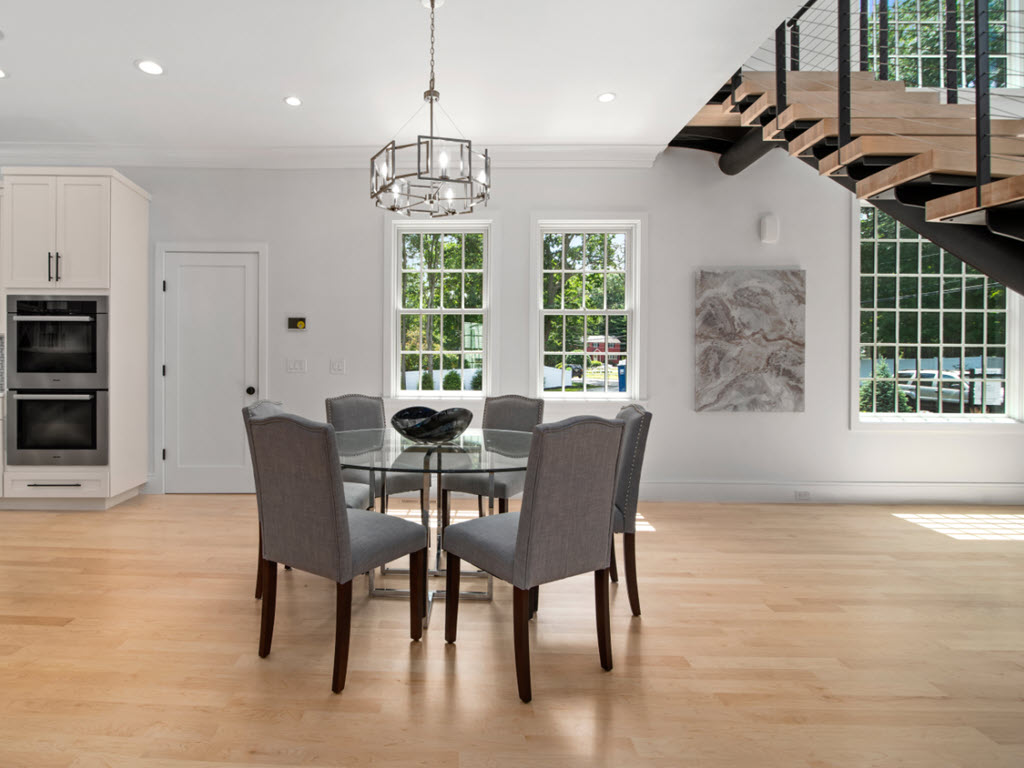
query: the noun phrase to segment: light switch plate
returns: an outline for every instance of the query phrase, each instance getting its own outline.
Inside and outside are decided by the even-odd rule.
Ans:
[[[345,358],[336,358],[330,360],[330,373],[337,375],[345,375],[347,372],[347,366]]]
[[[286,362],[286,372],[291,373],[307,373],[307,361],[304,359],[288,359]]]

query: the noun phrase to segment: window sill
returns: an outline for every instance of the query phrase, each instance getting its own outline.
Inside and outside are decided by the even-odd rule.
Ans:
[[[909,414],[898,415],[894,414],[856,414],[853,429],[905,431],[949,431],[974,432],[990,430],[995,431],[1013,431],[1024,430],[1024,423],[1007,415]]]

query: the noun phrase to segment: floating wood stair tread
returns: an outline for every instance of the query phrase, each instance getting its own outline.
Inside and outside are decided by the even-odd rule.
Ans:
[[[896,119],[901,118],[912,123],[921,118],[973,118],[975,105],[959,104],[923,104],[895,101],[858,105],[855,101],[852,106],[852,119],[865,118],[885,118]],[[806,121],[814,122],[835,116],[833,110],[824,110],[817,106],[794,103],[765,126],[765,140],[773,140],[780,131],[795,123]]]
[[[734,93],[736,101],[756,98],[762,95],[768,95],[772,103],[775,103],[775,84],[774,72],[770,79],[760,78],[749,78],[745,72],[741,83]],[[834,74],[827,78],[828,73],[798,73],[809,75],[827,75],[813,79],[805,78],[796,82],[787,79],[787,90],[792,93],[794,91],[808,92],[823,91],[836,91],[838,87]],[[851,90],[858,91],[904,92],[907,86],[901,81],[876,80],[872,77],[865,77],[866,73],[859,73],[851,81]]]
[[[741,127],[740,117],[740,113],[734,113],[724,110],[721,104],[711,104],[703,106],[696,115],[687,123],[687,127]]]
[[[965,176],[972,177],[976,174],[974,152],[960,152],[933,149],[910,158],[880,171],[857,182],[856,189],[857,197],[862,199],[869,198],[891,189],[932,174]],[[1024,173],[1024,160],[1001,158],[992,160],[992,176],[997,177],[1008,177]]]
[[[932,91],[918,92],[892,91],[854,91],[851,95],[851,105],[855,113],[859,110],[864,110],[873,115],[877,110],[876,105],[881,103],[934,106],[940,105],[938,94]],[[796,91],[789,94],[786,102],[791,105],[802,105],[818,109],[822,117],[838,113],[838,91]],[[774,95],[766,93],[762,95],[752,104],[741,112],[743,125],[751,125],[759,121],[764,112],[776,106]],[[887,108],[885,112],[892,112],[894,108]]]
[[[818,164],[819,173],[824,175],[836,173],[852,163],[866,157],[907,157],[934,149],[950,150],[967,153],[974,152],[976,139],[972,136],[940,136],[920,137],[885,135],[866,135],[855,139],[841,149],[821,159]],[[1024,156],[1024,139],[1000,137],[996,137],[992,140],[992,152],[1001,155]]]
[[[1016,175],[981,186],[981,205],[977,200],[977,188],[972,188],[931,200],[926,204],[926,220],[931,221],[942,221],[982,210],[1024,201],[1024,175]]]
[[[866,135],[897,135],[923,137],[928,136],[974,136],[976,131],[975,120],[968,118],[923,118],[908,120],[897,118],[854,118],[851,122],[851,132],[854,137]],[[838,119],[827,118],[820,121],[794,139],[789,145],[789,153],[795,156],[803,154],[821,142],[838,136]],[[993,136],[1024,136],[1024,119],[991,120],[991,132]]]

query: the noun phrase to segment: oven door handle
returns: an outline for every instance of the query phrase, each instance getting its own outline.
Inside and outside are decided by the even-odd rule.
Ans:
[[[96,395],[90,394],[13,394],[15,400],[39,400],[52,401],[56,400],[73,401],[88,401],[94,399]]]
[[[87,315],[20,315],[16,314],[11,317],[16,322],[48,322],[52,321],[73,322],[95,322],[95,317]]]

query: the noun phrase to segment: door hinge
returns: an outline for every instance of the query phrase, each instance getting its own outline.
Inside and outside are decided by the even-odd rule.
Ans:
[[[167,452],[165,447],[162,451],[162,460],[166,460],[167,456]]]
[[[166,280],[163,280],[162,283],[162,288],[163,292],[166,292],[167,290],[167,284]]]
[[[166,376],[167,370],[167,369],[166,365],[162,365],[162,376]]]

